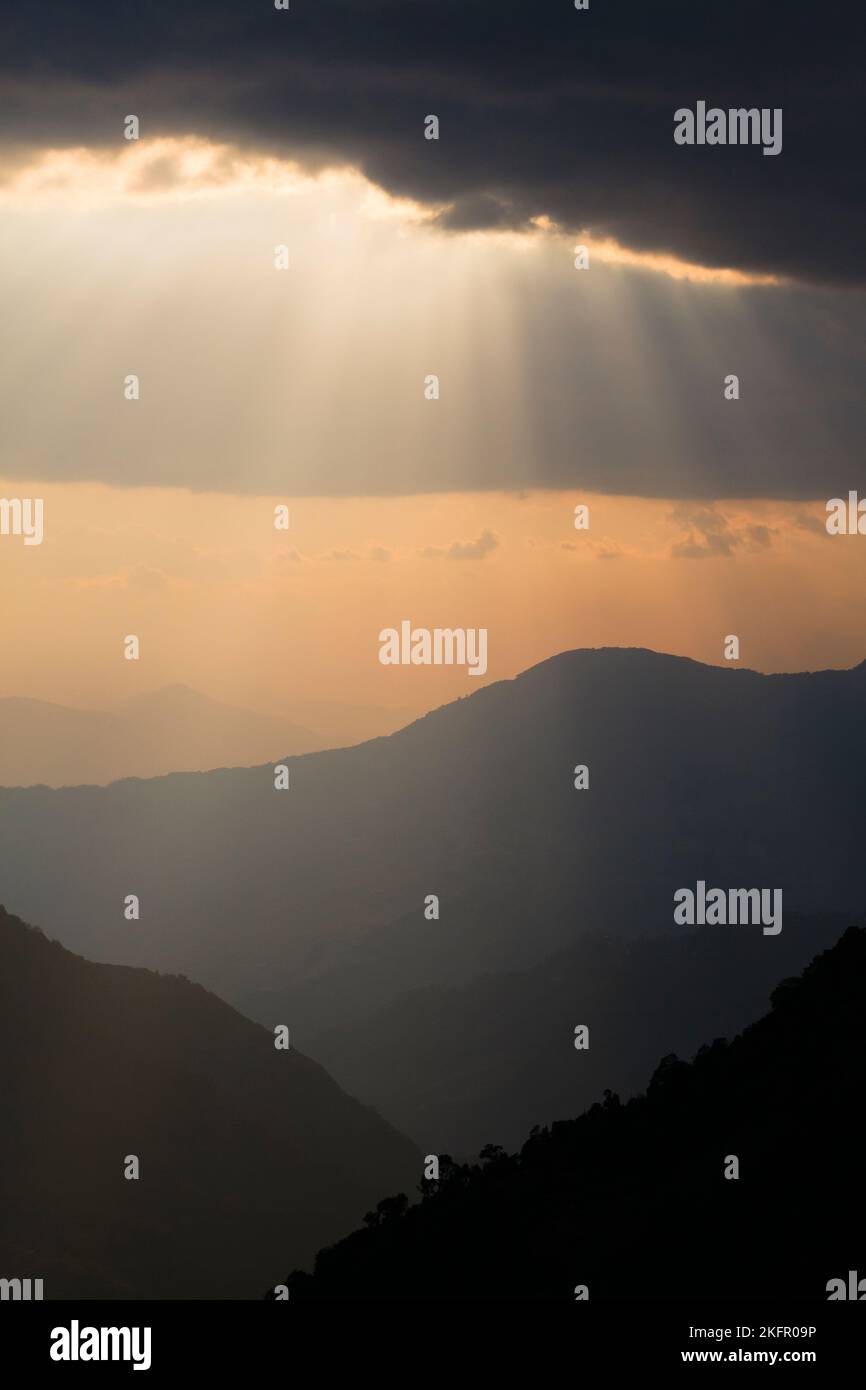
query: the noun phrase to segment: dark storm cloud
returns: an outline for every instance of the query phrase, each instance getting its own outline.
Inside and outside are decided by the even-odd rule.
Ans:
[[[26,1],[5,5],[0,36],[0,118],[4,138],[43,143],[114,143],[126,112],[140,115],[143,134],[194,133],[245,142],[317,162],[350,161],[390,192],[449,207],[439,220],[445,228],[521,226],[543,214],[573,231],[586,227],[640,250],[665,250],[700,263],[859,285],[866,279],[866,208],[862,184],[862,83],[859,72],[866,34],[863,8],[852,2],[769,4],[743,0],[713,6],[694,0],[594,0],[586,13],[561,0],[293,0],[289,12],[276,12],[269,0],[152,0]],[[673,111],[701,100],[720,107],[783,108],[783,150],[766,158],[759,147],[677,147],[673,140]],[[423,140],[423,117],[434,112],[442,122],[439,142]]]

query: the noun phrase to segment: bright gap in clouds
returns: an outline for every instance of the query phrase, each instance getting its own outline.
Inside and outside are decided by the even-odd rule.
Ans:
[[[6,445],[0,465],[8,475],[145,485],[313,495],[403,494],[464,489],[576,485],[631,494],[651,485],[658,495],[808,495],[821,435],[798,376],[798,336],[777,332],[773,319],[788,291],[589,238],[590,272],[574,269],[574,241],[541,217],[533,233],[445,233],[432,224],[437,210],[391,199],[351,169],[306,173],[301,166],[198,139],[132,142],[118,151],[70,150],[6,159],[1,187],[3,266],[0,282],[8,328],[0,386]],[[798,387],[781,413],[759,385],[775,364]],[[721,380],[735,365],[752,384],[746,400],[734,412],[722,406]],[[773,456],[772,432],[786,429],[783,483],[763,477]],[[141,398],[131,410],[120,388],[128,372],[141,378]],[[423,389],[429,375],[440,377],[440,399],[431,405]],[[274,247],[289,248],[290,270],[274,270]],[[845,374],[828,356],[825,370],[843,389]],[[760,459],[746,456],[760,438]]]
[[[143,142],[133,141],[115,151],[83,147],[32,151],[0,160],[0,204],[44,203],[56,199],[67,205],[90,206],[115,200],[148,202],[268,192],[280,196],[302,196],[318,189],[340,186],[355,189],[358,215],[375,218],[392,217],[409,227],[432,223],[445,209],[441,206],[428,207],[389,195],[349,167],[332,168],[316,175],[306,171],[303,164],[193,137],[163,137]],[[779,277],[701,266],[662,252],[640,252],[619,245],[614,239],[582,230],[580,238],[599,262],[645,269],[679,280],[733,286],[779,284]],[[528,249],[545,236],[569,240],[568,232],[544,215],[535,218],[532,233],[486,231],[462,234]]]

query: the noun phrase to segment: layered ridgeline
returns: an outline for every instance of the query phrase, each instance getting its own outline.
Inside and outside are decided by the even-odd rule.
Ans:
[[[346,1095],[322,1069],[292,1048],[277,1051],[274,1035],[185,979],[84,961],[0,909],[0,1112],[3,1118],[0,1140],[0,1277],[44,1279],[44,1297],[255,1298],[265,1268],[276,1278],[284,1271],[287,1244],[301,1261],[357,1223],[381,1192],[415,1183],[422,1168],[418,1151],[381,1118]]]
[[[609,1088],[626,1097],[644,1086],[650,1059],[664,1053],[692,1054],[708,1036],[731,1036],[762,1015],[771,990],[782,976],[801,971],[820,946],[834,944],[847,926],[845,917],[788,918],[779,937],[768,941],[758,929],[709,927],[633,941],[589,934],[573,945],[526,969],[486,974],[462,986],[437,985],[409,991],[357,1025],[342,1025],[311,1036],[308,1049],[349,1092],[373,1106],[420,1145],[465,1157],[477,1154],[485,1143],[517,1146],[534,1125],[573,1117]]]
[[[301,1049],[322,1051],[366,1098],[393,1096],[394,1037],[412,1075],[414,1047],[444,1050],[448,1061],[417,1057],[420,1100],[433,1082],[442,1092],[430,1125],[399,1103],[419,1140],[436,1145],[439,1121],[503,1088],[499,1053],[484,1061],[499,1034],[517,1036],[498,990],[505,987],[520,1015],[520,1047],[545,1054],[552,981],[484,984],[482,977],[521,974],[601,933],[614,940],[672,933],[675,892],[698,884],[783,892],[782,932],[764,936],[761,926],[719,927],[719,961],[740,951],[754,981],[719,968],[720,1031],[749,1022],[772,980],[801,965],[828,936],[796,938],[792,914],[842,914],[855,921],[866,906],[866,872],[862,852],[866,822],[866,669],[771,677],[638,650],[572,651],[442,708],[393,735],[355,747],[288,759],[288,789],[276,790],[273,766],[115,783],[107,788],[0,790],[0,878],[6,899],[72,948],[94,958],[186,973],[262,1022],[289,1021]],[[559,1029],[604,1021],[609,1046],[613,1030],[632,1030],[630,1073],[667,1047],[695,1045],[695,1019],[681,1032],[638,1033],[615,1005],[626,965],[605,969],[608,988],[591,999],[579,984],[592,959],[576,955],[567,967],[570,992],[556,1004],[557,1047],[567,1050]],[[484,1112],[488,1137],[504,1140],[529,1118],[517,1084],[514,1111]],[[398,1020],[402,998],[411,990],[428,991],[416,1030]],[[462,1015],[459,1048],[451,1039],[453,992],[479,982]],[[646,1000],[656,1012],[670,964],[661,958]],[[448,1138],[469,1152],[481,1127],[468,1125]],[[596,1083],[626,1086],[628,1076],[611,1066]],[[552,1113],[588,1097],[548,1095]],[[589,789],[574,788],[578,764],[589,769]],[[708,927],[681,927],[686,938],[704,937]],[[140,916],[124,915],[131,894],[139,900]]]
[[[173,685],[126,701],[118,710],[79,710],[35,699],[0,698],[0,786],[103,784],[124,777],[147,777],[175,771],[250,765],[290,752],[303,753],[331,742],[285,720],[260,715],[212,700],[185,686]]]
[[[0,789],[0,878],[7,901],[71,947],[104,959],[182,970],[268,1020],[274,999],[291,1002],[295,1024],[305,1029],[349,1022],[414,985],[464,981],[484,972],[533,963],[592,929],[635,935],[673,925],[673,892],[696,883],[784,889],[784,911],[860,913],[866,905],[866,871],[861,850],[866,828],[866,669],[768,677],[638,650],[569,652],[442,708],[395,734],[357,746],[288,759],[289,788],[276,791],[272,765],[119,783],[106,787]],[[310,983],[333,971],[364,987],[341,991],[328,1018],[330,987],[313,997]],[[124,920],[124,899],[140,897],[140,921]],[[573,768],[588,765],[590,789],[575,791]],[[425,898],[439,895],[439,921],[425,920]]]
[[[704,1046],[691,1064],[665,1056],[642,1096],[623,1104],[611,1093],[578,1119],[534,1133],[516,1157],[490,1147],[476,1165],[456,1165],[439,1155],[439,1182],[424,1183],[425,1198],[409,1208],[404,1197],[385,1198],[369,1215],[366,1227],[319,1255],[313,1276],[297,1271],[288,1281],[291,1299],[652,1299],[743,1298],[790,1300],[850,1297],[866,1294],[866,1214],[862,1199],[862,1099],[866,1082],[866,931],[851,927],[833,949],[818,957],[800,979],[786,981],[774,991],[772,1012],[731,1042]]]

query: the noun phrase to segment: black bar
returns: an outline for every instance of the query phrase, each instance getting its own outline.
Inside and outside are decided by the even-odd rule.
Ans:
[[[82,1374],[134,1375],[134,1382],[187,1374],[200,1378],[253,1373],[258,1384],[273,1374],[287,1381],[298,1368],[298,1353],[307,1352],[319,1371],[343,1360],[355,1365],[355,1377],[376,1368],[394,1373],[393,1352],[407,1344],[402,1373],[409,1381],[441,1364],[451,1377],[467,1367],[463,1353],[479,1350],[485,1370],[500,1363],[515,1370],[522,1348],[534,1367],[536,1381],[553,1380],[562,1354],[573,1372],[592,1364],[610,1372],[667,1370],[676,1366],[740,1362],[744,1365],[805,1365],[825,1379],[829,1369],[855,1373],[862,1364],[866,1310],[850,1303],[798,1302],[782,1307],[773,1303],[577,1303],[546,1308],[502,1302],[453,1303],[443,1299],[434,1304],[403,1301],[397,1307],[364,1303],[339,1307],[286,1302],[85,1302],[5,1303],[0,1306],[0,1372],[51,1372],[53,1379]],[[150,1329],[150,1366],[135,1374],[130,1360],[52,1360],[51,1344],[68,1349],[55,1329],[73,1331],[77,1322],[76,1346],[91,1346],[88,1328]],[[127,1345],[143,1360],[146,1343],[140,1339]]]

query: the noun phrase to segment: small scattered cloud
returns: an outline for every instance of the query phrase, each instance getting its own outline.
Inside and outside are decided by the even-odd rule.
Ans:
[[[278,573],[290,566],[294,566],[301,563],[305,562],[307,558],[294,546],[290,545],[280,549],[278,553],[273,556],[270,563],[272,568],[276,569]]]
[[[560,548],[570,552],[588,553],[600,560],[616,560],[630,555],[635,556],[637,552],[627,549],[617,542],[608,537],[604,537],[601,541],[596,542],[587,539],[580,543],[576,543],[569,541],[560,543]]]
[[[801,513],[796,516],[793,523],[795,528],[812,534],[827,535],[826,523],[819,518],[806,513]]]
[[[747,527],[745,533],[749,541],[757,548],[761,549],[770,547],[772,543],[773,530],[762,524],[754,524]]]
[[[111,589],[144,593],[155,593],[164,590],[167,586],[179,582],[160,569],[142,564],[138,564],[116,572],[96,575],[71,577],[65,581],[77,590],[101,590]]]
[[[384,547],[378,545],[371,547],[365,554],[350,548],[335,548],[318,556],[319,560],[326,562],[362,562],[366,560],[375,563],[388,563],[393,557],[391,551]]]
[[[426,547],[422,553],[424,558],[452,560],[456,561],[473,560],[482,560],[499,548],[501,543],[497,534],[489,529],[485,529],[476,539],[468,541],[455,540],[448,547]]]
[[[359,562],[363,557],[357,552],[350,549],[341,549],[335,548],[323,554],[319,557],[322,561],[343,563],[344,562]]]
[[[128,571],[126,577],[126,588],[143,592],[157,592],[165,588],[170,581],[168,575],[162,570],[142,564],[137,564]]]
[[[670,520],[682,528],[684,534],[671,545],[670,556],[675,559],[731,558],[738,551],[765,550],[771,547],[775,533],[774,529],[763,524],[751,522],[734,526],[727,517],[712,506],[678,507],[670,516]]]
[[[602,560],[616,560],[621,558],[626,553],[618,543],[608,538],[604,538],[601,542],[593,544],[593,549],[597,559]]]

